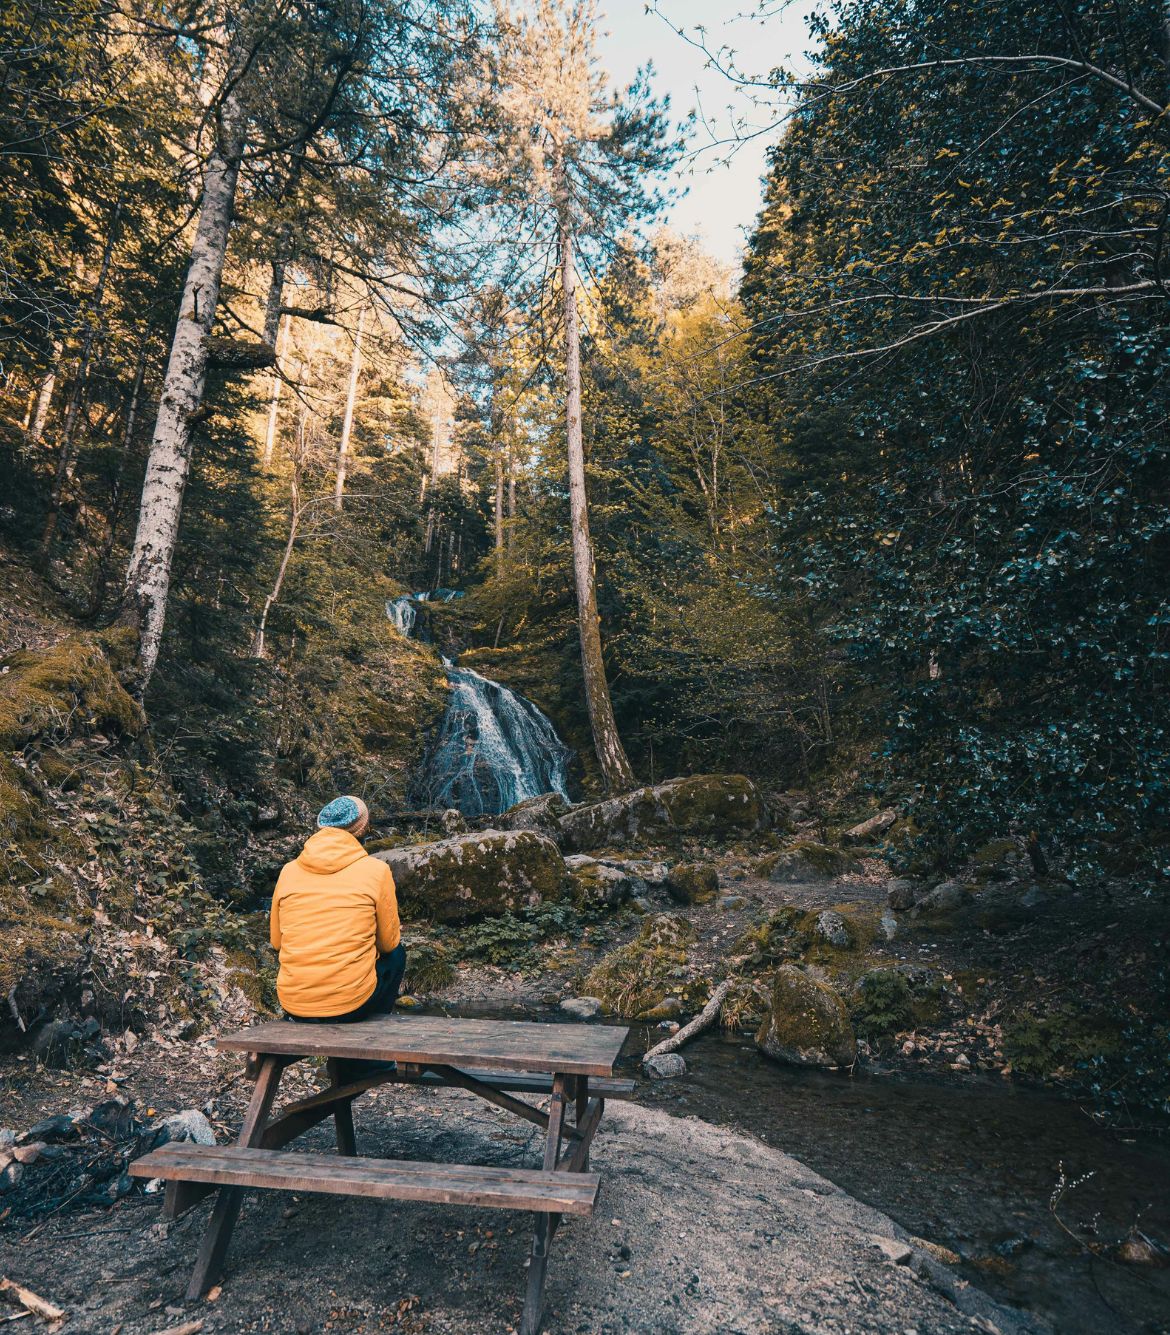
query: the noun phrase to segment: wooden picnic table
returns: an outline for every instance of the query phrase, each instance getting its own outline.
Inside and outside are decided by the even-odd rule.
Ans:
[[[396,1013],[355,1023],[303,1024],[283,1020],[266,1023],[217,1040],[218,1047],[247,1054],[257,1069],[255,1089],[234,1146],[165,1145],[135,1161],[129,1169],[134,1176],[167,1180],[164,1217],[172,1219],[211,1193],[218,1193],[196,1260],[186,1297],[197,1300],[218,1280],[246,1187],[529,1210],[536,1216],[520,1335],[536,1335],[540,1325],[549,1246],[562,1214],[590,1214],[595,1205],[601,1179],[589,1170],[589,1151],[608,1097],[630,1097],[635,1082],[613,1078],[613,1068],[628,1032],[626,1028],[418,1016]],[[361,1094],[384,1083],[459,1087],[543,1128],[547,1135],[539,1168],[510,1168],[358,1157],[351,1105]],[[327,1058],[328,1085],[318,1093],[273,1110],[282,1074],[291,1064],[308,1057]],[[337,1155],[286,1151],[286,1145],[329,1116],[336,1122]],[[348,1078],[341,1061],[397,1062],[399,1068]],[[549,1096],[547,1111],[516,1095]],[[566,1104],[572,1104],[573,1121],[566,1120]]]

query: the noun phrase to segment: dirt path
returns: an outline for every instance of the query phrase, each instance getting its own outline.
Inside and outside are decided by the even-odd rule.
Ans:
[[[931,1335],[979,1330],[1019,1335],[1044,1328],[995,1305],[921,1254],[895,1265],[874,1240],[905,1237],[889,1218],[861,1204],[796,1161],[747,1137],[635,1105],[610,1105],[594,1158],[604,1180],[602,1203],[593,1218],[571,1220],[555,1240],[548,1290],[547,1332],[753,1335],[769,1333]],[[104,1214],[59,1216],[26,1244],[9,1235],[0,1242],[0,1270],[68,1310],[61,1334],[146,1335],[202,1318],[204,1331],[407,1331],[467,1335],[513,1329],[522,1293],[529,1219],[508,1213],[264,1193],[250,1197],[232,1246],[226,1279],[216,1302],[185,1306],[180,1298],[208,1205],[168,1228],[157,1223],[160,1198],[131,1198]],[[358,1114],[359,1148],[369,1154],[514,1164],[534,1158],[537,1133],[462,1093],[387,1089],[366,1100]],[[330,1138],[320,1130],[304,1142],[326,1149]]]

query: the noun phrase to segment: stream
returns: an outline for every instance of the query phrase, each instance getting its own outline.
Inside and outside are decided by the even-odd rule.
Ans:
[[[1063,1335],[1170,1335],[1170,1269],[1128,1265],[1089,1250],[1096,1245],[1104,1252],[1135,1224],[1157,1239],[1170,1238],[1170,1123],[1148,1116],[1140,1128],[1112,1129],[1095,1120],[1090,1106],[995,1078],[965,1077],[955,1082],[875,1074],[849,1075],[781,1066],[763,1057],[747,1035],[706,1034],[684,1049],[689,1073],[679,1080],[647,1081],[641,1076],[639,1054],[662,1037],[658,1030],[634,1024],[619,1066],[639,1081],[637,1101],[679,1116],[692,1116],[754,1136],[801,1161],[855,1197],[884,1212],[913,1235],[944,1246],[962,1257],[958,1272],[1001,1302],[1037,1313]],[[460,1007],[458,1012],[492,1018],[565,1020],[557,1010]],[[1069,1188],[1052,1209],[1063,1169]]]

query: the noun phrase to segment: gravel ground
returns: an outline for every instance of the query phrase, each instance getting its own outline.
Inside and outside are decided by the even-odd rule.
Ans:
[[[787,1155],[740,1134],[631,1104],[610,1103],[595,1145],[594,1165],[603,1176],[602,1198],[593,1217],[568,1219],[554,1241],[548,1279],[545,1329],[548,1335],[653,1332],[663,1335],[932,1335],[973,1330],[1018,1335],[1047,1328],[996,1304],[915,1247],[889,1218],[852,1198]],[[30,1238],[0,1237],[0,1271],[68,1310],[61,1334],[149,1335],[200,1320],[203,1332],[405,1331],[452,1335],[512,1331],[519,1315],[531,1216],[495,1211],[273,1193],[250,1194],[231,1247],[223,1288],[213,1301],[185,1306],[181,1297],[209,1204],[169,1227],[157,1221],[161,1197],[132,1197],[103,1214],[60,1214]],[[503,1164],[534,1163],[543,1140],[539,1132],[461,1092],[387,1088],[363,1099],[356,1108],[360,1153]],[[326,1150],[331,1137],[320,1128],[300,1144]],[[908,1261],[897,1265],[886,1253],[908,1252]]]

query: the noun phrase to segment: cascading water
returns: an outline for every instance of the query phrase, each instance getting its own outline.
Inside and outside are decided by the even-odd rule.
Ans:
[[[530,701],[469,668],[460,668],[444,657],[451,695],[438,733],[414,787],[414,798],[424,807],[454,808],[471,817],[499,814],[520,801],[553,791],[569,799],[567,765],[572,753],[560,740],[550,720]],[[418,602],[463,596],[448,590],[436,590],[429,600],[425,593],[389,600],[387,614],[403,636],[410,637],[415,626]]]

